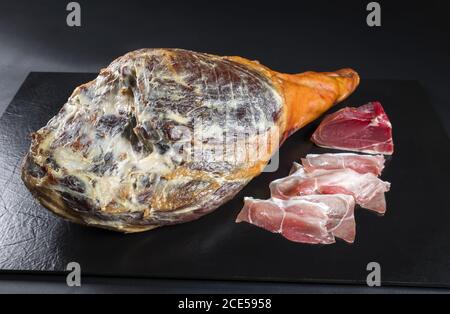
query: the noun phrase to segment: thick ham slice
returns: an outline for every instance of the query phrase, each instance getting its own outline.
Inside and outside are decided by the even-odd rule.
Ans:
[[[348,153],[342,153],[338,154],[310,154],[303,158],[302,159],[302,164],[306,172],[311,172],[318,169],[330,170],[343,169],[348,168],[362,174],[367,173],[372,173],[375,175],[379,176],[384,168],[384,164],[385,160],[383,155],[363,155]]]
[[[279,233],[286,238],[292,241],[297,242],[313,244],[331,244],[335,242],[335,237],[340,238],[349,243],[353,243],[355,238],[355,230],[354,209],[355,203],[353,197],[346,195],[337,194],[335,195],[313,195],[289,198],[289,200],[272,199],[266,200],[259,200],[251,198],[245,198],[245,203],[244,207],[238,216],[236,222],[247,222],[274,233]]]
[[[317,145],[321,147],[346,150],[377,154],[392,155],[394,148],[392,137],[392,126],[382,106],[379,102],[372,102],[357,108],[347,107],[327,116],[319,126],[312,137],[312,141]]]
[[[386,203],[384,195],[390,188],[390,183],[382,181],[378,177],[371,173],[361,174],[351,169],[325,170],[320,169],[307,172],[301,165],[294,163],[294,170],[290,176],[274,181],[270,184],[271,195],[275,198],[288,199],[294,196],[298,196],[316,194],[345,194],[352,195],[355,199],[357,204],[364,208],[374,211],[383,215],[386,210]]]

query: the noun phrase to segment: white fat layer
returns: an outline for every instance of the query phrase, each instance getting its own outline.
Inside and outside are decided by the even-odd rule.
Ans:
[[[144,172],[155,173],[162,175],[167,174],[173,170],[174,168],[173,162],[171,161],[170,154],[166,154],[162,155],[155,151],[144,158],[139,160],[136,165],[137,165],[138,169]]]
[[[69,175],[74,175],[87,185],[84,196],[96,201],[102,209],[114,202],[132,211],[145,209],[150,204],[140,204],[137,200],[137,192],[133,192],[133,184],[139,175],[153,175],[158,178],[170,174],[177,166],[173,160],[184,160],[185,156],[175,151],[172,146],[162,154],[155,148],[150,154],[136,152],[128,140],[120,134],[99,136],[95,124],[101,116],[114,115],[135,114],[138,125],[156,118],[170,120],[182,125],[190,123],[192,118],[190,114],[183,115],[171,110],[166,110],[159,114],[153,112],[145,97],[151,93],[156,99],[161,92],[155,89],[155,82],[152,77],[165,78],[173,80],[182,85],[186,85],[189,73],[178,73],[174,76],[168,72],[161,72],[162,65],[157,65],[158,70],[148,70],[143,58],[138,61],[132,60],[119,66],[113,64],[89,86],[77,90],[68,100],[61,115],[49,122],[48,127],[49,133],[40,144],[40,148],[51,153],[52,157],[60,168],[53,173],[57,179]],[[219,100],[202,102],[197,108],[205,107],[211,109],[226,107],[233,110],[241,107],[245,108],[254,107],[261,119],[252,122],[252,128],[263,134],[273,125],[273,121],[268,121],[258,103],[254,103],[255,99],[248,99],[248,92],[241,87],[235,89],[231,84],[232,99],[226,102]],[[143,86],[139,86],[139,90],[133,90],[132,95],[119,84],[119,72],[125,66],[135,71],[137,78],[142,78]],[[248,146],[236,147],[234,154],[227,154],[228,160],[236,165],[247,160],[249,153],[248,148],[263,146],[253,141],[259,137],[253,136]],[[75,136],[79,136],[81,149],[71,147],[64,143],[55,147],[51,147],[55,140],[72,128],[80,127]],[[223,137],[224,128],[216,122],[201,129],[201,137],[217,139]],[[111,154],[114,165],[104,173],[98,174],[90,169],[102,160],[107,153]],[[264,83],[280,109],[282,105],[282,99],[274,87]],[[271,138],[272,145],[258,160],[269,159],[271,154],[277,147],[279,140]],[[239,132],[245,133],[244,127],[231,118],[226,117],[224,121]],[[167,97],[176,102],[185,96],[178,92],[168,95],[165,91],[163,97]],[[228,179],[216,175],[212,180],[221,185],[227,183]],[[196,205],[176,211],[180,214],[192,212]],[[173,178],[173,183],[193,180],[188,177]],[[194,94],[200,91],[200,85],[193,84]],[[154,51],[144,57],[161,53]],[[272,132],[279,136],[278,129]],[[229,179],[235,183],[241,180]],[[76,140],[71,138],[71,144]],[[39,160],[43,165],[45,160]],[[198,140],[194,135],[194,142]],[[247,179],[241,181],[243,185]],[[128,197],[121,197],[122,193]]]
[[[166,118],[170,120],[174,121],[180,124],[187,124],[190,120],[188,117],[184,116],[181,115],[172,111],[168,111],[168,113],[166,113]]]
[[[75,152],[71,149],[67,147],[62,146],[55,149],[53,157],[58,165],[61,166],[69,172],[79,172],[87,170],[91,164],[91,160],[84,158],[79,152]]]

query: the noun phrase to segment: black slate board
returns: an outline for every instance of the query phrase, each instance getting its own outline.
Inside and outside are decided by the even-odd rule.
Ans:
[[[72,73],[31,73],[22,86],[0,121],[0,271],[63,272],[68,262],[75,261],[81,264],[83,274],[114,276],[296,282],[342,283],[365,284],[367,263],[374,261],[382,266],[382,285],[450,286],[450,166],[450,142],[433,111],[421,86],[416,81],[364,80],[356,93],[334,110],[346,105],[358,105],[374,100],[382,101],[394,127],[395,154],[390,160],[382,178],[392,183],[392,189],[387,195],[388,211],[384,218],[362,209],[356,211],[357,237],[355,244],[351,245],[340,242],[330,246],[313,246],[292,243],[280,237],[247,224],[235,224],[234,220],[242,205],[243,196],[268,197],[269,182],[288,173],[291,163],[307,153],[328,151],[314,147],[308,140],[318,121],[296,133],[280,149],[280,169],[274,173],[265,173],[253,180],[236,198],[202,219],[186,224],[158,229],[147,233],[127,235],[72,224],[54,216],[35,202],[22,183],[20,177],[20,162],[29,145],[28,134],[44,125],[59,109],[76,86],[93,78],[94,74]]]

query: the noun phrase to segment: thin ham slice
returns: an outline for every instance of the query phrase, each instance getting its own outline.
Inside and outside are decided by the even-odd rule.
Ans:
[[[312,141],[317,145],[321,147],[362,152],[373,154],[379,154],[392,155],[394,148],[392,137],[392,126],[382,106],[379,102],[372,102],[357,108],[347,107],[327,116],[322,122],[312,136]]]
[[[348,153],[342,153],[338,154],[310,154],[301,160],[306,172],[311,172],[314,170],[320,169],[329,170],[344,169],[348,168],[362,174],[369,173],[379,176],[384,168],[384,164],[385,160],[383,155],[363,155]]]
[[[304,167],[294,162],[293,172],[287,177],[273,181],[270,185],[270,188],[272,197],[286,200],[294,196],[298,196],[316,194],[343,194],[352,195],[355,199],[357,204],[364,208],[374,211],[380,214],[384,214],[386,210],[386,203],[384,193],[390,190],[390,183],[382,181],[378,177],[371,173],[361,174],[351,169],[325,170],[320,169],[307,172]]]
[[[279,233],[286,238],[295,242],[314,244],[330,244],[335,243],[335,237],[340,238],[347,242],[354,243],[356,229],[354,217],[354,209],[355,203],[353,197],[346,195],[337,194],[335,195],[313,195],[289,198],[289,200],[282,200],[273,198],[268,200],[259,200],[251,198],[245,198],[245,205],[237,217],[236,222],[247,222],[274,233]]]

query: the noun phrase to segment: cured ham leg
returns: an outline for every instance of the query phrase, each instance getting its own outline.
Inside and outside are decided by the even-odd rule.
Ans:
[[[381,180],[371,173],[361,174],[351,169],[327,170],[314,170],[311,172],[306,172],[304,168],[299,164],[295,164],[295,170],[290,176],[274,181],[270,184],[271,195],[275,198],[286,199],[296,196],[315,194],[345,194],[352,195],[355,199],[357,204],[364,208],[374,211],[380,214],[384,214],[386,210],[386,203],[384,193],[390,190],[390,183]]]
[[[247,222],[274,233],[279,233],[286,238],[292,241],[297,242],[313,244],[331,244],[335,242],[335,237],[340,238],[349,243],[353,243],[355,238],[354,201],[353,197],[346,195],[337,195],[315,195],[296,197],[286,200],[275,199],[263,200],[258,200],[251,198],[245,198],[245,203],[244,207],[238,216],[236,222]]]
[[[42,128],[33,134],[30,150],[24,160],[22,171],[23,181],[40,203],[55,213],[74,222],[125,232],[137,232],[196,219],[212,211],[235,196],[251,179],[260,174],[282,142],[292,133],[318,117],[335,104],[350,95],[359,83],[358,73],[350,69],[321,73],[284,74],[271,70],[257,62],[238,57],[224,57],[178,49],[141,49],[127,54],[115,60],[92,81],[77,87],[59,113]]]

